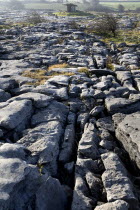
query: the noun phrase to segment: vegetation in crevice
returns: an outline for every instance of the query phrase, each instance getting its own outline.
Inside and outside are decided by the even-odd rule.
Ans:
[[[78,68],[78,70],[79,73],[84,73],[88,76],[90,76],[90,73],[88,68],[86,67],[82,67]]]
[[[55,68],[69,68],[69,65],[67,63],[63,63],[61,64],[56,64],[49,66],[48,71],[50,71]]]
[[[110,56],[108,56],[106,62],[106,67],[107,69],[114,70],[114,65],[112,63],[112,57]]]

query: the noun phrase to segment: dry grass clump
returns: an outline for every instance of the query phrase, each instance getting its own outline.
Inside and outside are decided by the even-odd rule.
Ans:
[[[46,76],[46,71],[44,70],[38,69],[40,70],[37,70],[33,72],[29,70],[23,72],[22,76],[31,78],[36,80],[36,81],[32,83],[33,82],[30,83],[29,81],[28,85],[35,85],[36,86],[44,84],[46,80],[50,78],[50,76]]]
[[[34,79],[42,79],[47,78],[46,74],[46,70],[45,70],[37,69],[39,70],[32,71],[28,70],[23,72],[22,76],[28,77]]]
[[[51,77],[56,76],[64,75],[65,76],[71,76],[75,75],[75,73],[69,72],[52,72]]]
[[[25,84],[30,85],[37,86],[42,85],[49,79],[55,76],[65,75],[66,76],[71,76],[75,75],[74,73],[70,72],[53,72],[49,75],[47,77],[46,72],[47,71],[43,70],[39,69],[41,70],[36,70],[35,72],[29,71],[31,70],[25,71],[22,73],[22,76],[26,77],[37,80],[32,82],[28,82]]]
[[[108,56],[106,62],[106,68],[112,70],[114,70],[114,67],[112,63],[112,59],[111,56]]]
[[[88,77],[89,75],[89,69],[86,67],[80,67],[78,70],[79,73],[85,73]]]
[[[26,85],[35,86],[36,87],[40,85],[45,85],[43,84],[47,81],[45,80],[40,80],[42,81],[29,82],[26,83]]]
[[[50,71],[55,68],[68,68],[70,66],[66,63],[62,63],[64,64],[59,64],[51,65],[48,69],[48,71]]]

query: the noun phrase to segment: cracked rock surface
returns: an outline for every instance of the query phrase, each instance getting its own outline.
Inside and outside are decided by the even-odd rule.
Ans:
[[[3,29],[3,38],[0,44],[0,210],[113,210],[140,210],[140,91],[140,63],[139,44],[134,46],[123,44],[117,45],[115,50],[92,34],[86,34],[83,30],[84,24],[75,29],[71,28],[71,22],[77,18],[48,17],[48,21],[36,25],[19,28],[13,26],[9,29]],[[1,14],[3,23],[10,17],[17,21],[20,17],[14,12]],[[114,72],[107,67],[107,56],[114,58]],[[84,16],[80,21],[88,21]],[[21,15],[26,17],[26,12]]]

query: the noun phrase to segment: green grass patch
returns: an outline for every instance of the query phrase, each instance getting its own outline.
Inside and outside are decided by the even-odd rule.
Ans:
[[[100,2],[101,5],[114,9],[118,10],[116,9],[119,7],[117,6],[121,4],[122,5],[125,7],[125,10],[134,10],[139,7],[140,7],[140,2],[123,2],[119,1],[121,2]]]
[[[46,9],[51,10],[55,10],[59,11],[60,10],[65,11],[66,8],[65,5],[56,3],[50,3],[52,4],[44,3],[25,3],[25,8],[28,9],[44,9],[48,10]]]
[[[35,25],[27,22],[16,22],[18,23],[14,23],[13,26],[24,27],[34,26]]]
[[[13,26],[9,25],[0,25],[0,30],[7,29],[9,29]]]
[[[66,6],[64,4],[58,3],[25,3],[25,8],[28,9],[45,9],[57,11],[66,11]],[[77,9],[80,10],[84,11],[85,10],[91,6],[88,4],[80,4],[79,2]]]
[[[78,12],[70,12],[72,13],[64,12],[60,12],[54,13],[55,15],[62,16],[94,16],[90,13],[89,13],[81,11],[76,11]]]
[[[140,31],[135,29],[133,30],[123,30],[119,31],[116,37],[106,37],[102,39],[103,41],[107,43],[112,42],[116,42],[114,43],[118,44],[122,42],[126,42],[128,44],[139,44],[140,42]]]

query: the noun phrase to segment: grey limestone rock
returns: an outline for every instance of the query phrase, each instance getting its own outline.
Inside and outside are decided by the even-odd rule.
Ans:
[[[102,187],[103,189],[101,178],[97,177],[97,174],[96,176],[92,173],[91,172],[87,172],[86,175],[86,180],[90,190],[93,197],[94,198],[98,200],[100,195],[102,191]]]
[[[82,89],[82,93],[80,95],[81,99],[88,98],[90,98],[94,96],[94,90],[92,89],[85,88],[87,89]]]
[[[59,143],[57,138],[57,141],[54,141],[54,136],[52,137],[49,136],[42,139],[40,139],[28,147],[27,148],[32,154],[31,160],[28,161],[34,164],[38,164],[39,166],[43,166],[43,169],[46,169],[48,174],[53,175],[51,176],[56,176],[57,174],[57,160],[59,153]]]
[[[24,93],[33,92],[34,92],[34,86],[30,85],[25,85],[27,84],[20,86],[22,87],[12,89],[11,92],[13,95],[19,95]]]
[[[19,159],[17,158],[10,158],[6,159],[2,157],[0,159],[0,171],[1,177],[0,184],[1,188],[0,199],[0,205],[2,210],[8,209],[10,205],[11,193],[15,192],[14,191],[14,188],[18,186],[18,184],[24,180],[26,176],[29,172],[30,170],[27,164]]]
[[[9,91],[14,88],[17,87],[17,82],[13,79],[9,78],[11,77],[7,78],[2,77],[1,79],[0,77],[0,82],[1,80],[0,85],[0,89],[4,90],[5,91]]]
[[[118,44],[118,48],[122,48],[127,47],[127,44],[124,42]]]
[[[33,106],[37,107],[35,108],[40,108],[47,107],[53,99],[52,97],[42,94],[38,93],[30,92],[26,93],[25,93],[15,97],[13,97],[9,100],[7,101],[9,102],[23,100],[25,99],[30,100],[33,102]]]
[[[80,129],[82,131],[83,130],[85,125],[87,122],[89,118],[89,113],[80,113],[77,119],[77,125]]]
[[[102,81],[100,82],[93,86],[95,87],[93,88],[97,88],[99,90],[103,90],[101,91],[107,90],[112,86],[112,82],[110,81]]]
[[[41,85],[37,87],[36,86],[35,92],[41,93],[47,95],[51,96],[58,100],[67,100],[68,98],[68,96],[67,87],[61,87],[59,88],[53,85],[47,84],[43,84],[45,85]]]
[[[111,117],[103,117],[105,118],[100,118],[99,121],[98,119],[96,123],[97,127],[107,130],[112,132],[116,131],[114,129],[114,125],[112,120]]]
[[[102,180],[107,193],[107,198],[108,202],[110,202],[118,200],[124,200],[129,203],[131,209],[135,208],[136,207],[137,209],[137,200],[134,195],[131,181],[130,180],[128,177],[127,172],[125,168],[119,158],[115,153],[111,152],[101,155],[105,168],[105,172],[102,175]]]
[[[85,175],[87,171],[89,171],[96,174],[100,173],[104,170],[104,166],[101,160],[102,159],[94,160],[90,159],[92,158],[82,158],[78,157],[77,160],[75,167],[76,167],[76,171],[80,174],[83,175],[83,174]]]
[[[72,112],[69,112],[67,119],[68,124],[72,124],[75,125],[76,119],[76,114]]]
[[[85,156],[87,158],[98,159],[100,156],[97,145],[98,145],[99,141],[99,137],[98,137],[96,129],[92,123],[88,123],[90,124],[86,124],[85,127],[84,132],[81,139],[79,143],[78,151],[79,155]]]
[[[19,158],[23,160],[25,160],[28,155],[30,154],[28,150],[22,145],[18,144],[12,144],[6,143],[0,147],[0,156],[4,158]]]
[[[28,159],[30,163],[35,164],[43,165],[46,170],[47,168],[48,173],[55,175],[57,174],[57,161],[59,153],[59,147],[64,130],[63,129],[61,124],[57,121],[50,121],[43,124],[41,124],[37,126],[33,129],[30,129],[24,132],[24,136],[17,142],[20,144],[24,145],[31,153],[31,157]]]
[[[140,111],[140,101],[138,100],[133,100],[122,98],[106,98],[105,100],[105,104],[108,111],[108,112],[112,114],[119,113],[129,114],[137,111]]]
[[[140,112],[138,112],[128,115],[122,117],[120,123],[119,122],[116,126],[116,136],[118,139],[123,145],[123,146],[127,152],[128,152],[131,159],[133,161],[137,164],[138,168],[140,168],[140,146],[139,142],[140,128]],[[118,116],[114,115],[114,119]]]
[[[108,140],[106,141],[112,141],[113,140],[113,136],[111,135],[109,131],[103,128],[99,128],[99,133],[101,140],[106,140],[104,141]]]
[[[96,89],[95,88],[94,97],[96,99],[104,99],[106,97],[104,92],[100,90]]]
[[[129,89],[126,87],[116,87],[118,88],[114,87],[112,88],[110,88],[108,92],[107,94],[106,92],[106,97],[110,97],[108,96],[112,97],[116,97],[115,98],[119,97],[120,99],[120,97],[124,98],[128,98],[130,93]],[[114,83],[113,84],[115,87]]]
[[[135,76],[134,81],[134,83],[136,87],[138,90],[139,92],[140,90],[140,78],[136,78]]]
[[[0,206],[1,210],[7,210],[5,209],[14,210],[12,209],[19,210],[23,210],[27,208],[32,208],[33,197],[34,197],[37,190],[39,186],[41,186],[44,181],[44,176],[40,176],[40,174],[36,166],[30,165],[29,166],[25,160],[26,152],[23,146],[17,144],[13,145],[9,144],[6,144],[0,147],[0,174],[1,178],[0,179]],[[46,177],[47,179],[47,174]]]
[[[96,207],[95,210],[128,210],[129,208],[129,204],[125,201],[121,200],[117,200],[117,201],[107,203]]]
[[[134,83],[134,85],[138,88],[136,89],[140,90],[140,70],[136,69],[138,70],[131,70],[132,75]]]
[[[123,82],[127,80],[131,80],[132,82],[132,75],[130,71],[119,71],[121,72],[117,71],[116,73],[117,77],[117,79],[121,81],[123,85]]]
[[[65,210],[66,208],[66,204],[67,200],[66,199],[66,195],[64,190],[62,186],[59,181],[59,180],[56,179],[51,177],[47,177],[49,178],[41,185],[36,194],[36,206],[35,210],[57,210]]]
[[[117,113],[113,115],[112,118],[112,119],[114,123],[115,130],[116,132],[116,129],[119,123],[125,118],[126,114],[121,113]]]
[[[23,127],[19,129],[25,129],[24,126],[28,121],[30,118],[32,114],[33,109],[32,108],[32,102],[29,100],[23,100],[19,101],[14,101],[10,103],[5,107],[0,110],[0,126],[6,129],[10,130],[14,129],[22,124],[23,126]]]
[[[104,107],[102,106],[96,106],[91,110],[90,115],[94,117],[95,117],[99,114],[104,110]]]
[[[73,195],[72,208],[70,209],[75,210],[92,210],[94,205],[95,205],[94,201],[88,197],[89,195],[88,189],[84,180],[80,175],[76,174],[75,177],[76,181],[75,179],[75,186]]]
[[[125,71],[126,70],[125,67],[117,64],[113,64],[114,70],[115,71]]]
[[[63,124],[65,124],[68,113],[68,107],[61,103],[56,101],[53,101],[48,107],[43,109],[39,111],[34,115],[33,114],[32,120],[31,122],[33,126],[46,122],[53,121],[58,121],[62,123]]]
[[[133,80],[132,75],[130,71],[118,71],[116,72],[117,76],[117,79],[120,80],[123,86],[128,88],[128,89],[133,91],[134,90],[136,89],[133,87]]]
[[[54,77],[47,80],[47,83],[49,83],[53,85],[59,86],[60,85],[64,86],[68,86],[69,84],[70,77],[68,76],[60,75],[62,76],[54,76]],[[61,71],[62,73],[62,68]]]
[[[11,97],[10,93],[3,91],[5,90],[0,89],[0,102],[4,102],[8,100],[10,97],[11,99]]]
[[[81,88],[78,86],[74,84],[71,84],[69,90],[69,95],[72,97],[79,97],[79,96],[81,92]]]
[[[101,37],[85,33],[85,29],[90,27],[91,23],[96,23],[100,17],[59,17],[50,15],[46,16],[46,11],[38,11],[39,15],[46,21],[35,25],[23,27],[18,23],[29,17],[26,11],[2,11],[0,13],[0,25],[7,28],[7,23],[13,21],[14,25],[9,29],[2,29],[0,37],[1,42],[0,47],[0,210],[64,210],[68,209],[77,210],[109,209],[124,210],[128,209],[132,210],[137,209],[137,199],[139,202],[139,177],[134,175],[140,167],[139,140],[140,133],[139,129],[140,119],[140,97],[138,91],[140,87],[140,44],[121,44],[118,48],[114,42],[108,45],[104,42],[100,41]],[[121,30],[132,29],[134,24],[140,20],[138,16],[129,17],[123,14],[119,14],[118,25]],[[54,64],[64,64],[71,66],[67,68],[55,68]],[[109,60],[113,64],[114,71],[106,68]],[[129,169],[129,176],[119,156]],[[78,31],[75,26],[74,21],[79,22]],[[27,76],[23,73],[27,72]]]
[[[72,100],[71,99],[69,103],[70,111],[75,113],[79,111],[84,111],[82,110],[86,111],[86,108],[84,104],[80,99],[79,101],[76,97],[76,99]]]
[[[101,140],[100,144],[99,145],[104,148],[108,150],[113,150],[115,146],[115,144],[111,141],[105,140]]]
[[[129,99],[132,100],[140,100],[140,94],[139,93],[135,94],[137,93],[133,93],[129,95]]]

